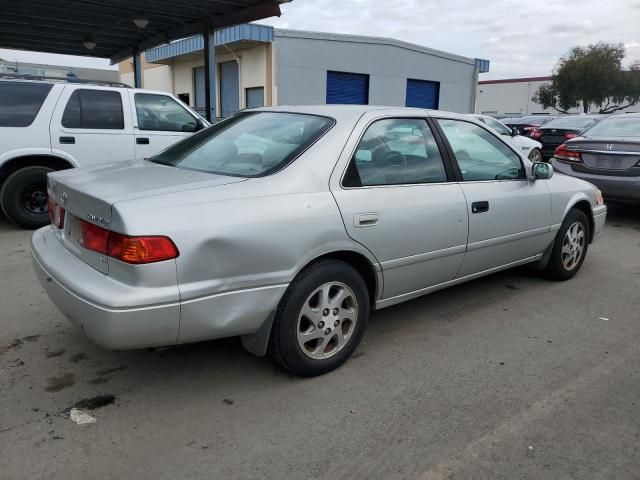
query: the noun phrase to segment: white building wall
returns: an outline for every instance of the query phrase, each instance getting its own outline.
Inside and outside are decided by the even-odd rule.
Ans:
[[[266,87],[266,46],[261,45],[238,51],[217,52],[216,59],[217,64],[230,61],[239,61],[239,80],[240,84],[239,95],[239,102],[240,108],[245,108],[245,89],[253,87]],[[190,106],[195,106],[195,99],[193,69],[204,66],[204,59],[201,53],[193,55],[186,59],[176,57],[170,71],[173,70],[175,94],[189,94]],[[219,97],[217,102],[219,107]]]
[[[521,116],[539,114],[550,114],[555,112],[551,109],[544,109],[541,105],[534,103],[531,99],[541,85],[551,83],[547,81],[529,81],[525,82],[500,83],[492,84],[478,84],[477,106],[476,113],[491,115],[508,116]]]
[[[162,65],[144,70],[143,87],[146,89],[161,91],[172,93],[173,89],[172,82],[172,71],[170,65]]]
[[[497,116],[520,116],[544,114],[558,114],[555,109],[546,109],[532,100],[539,87],[550,83],[549,80],[515,81],[495,83],[482,83],[478,85],[476,113]],[[640,104],[622,111],[629,112],[640,112]],[[573,108],[567,112],[578,114],[583,113],[582,108]],[[598,113],[598,107],[593,106],[591,113]]]

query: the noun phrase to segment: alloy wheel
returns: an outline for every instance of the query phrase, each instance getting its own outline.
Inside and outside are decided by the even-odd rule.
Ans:
[[[573,270],[579,263],[584,251],[586,238],[584,225],[580,222],[573,222],[566,232],[563,240],[561,256],[563,265],[566,270]]]
[[[299,347],[306,356],[315,360],[321,360],[329,358],[335,355],[347,345],[355,330],[355,326],[358,319],[358,308],[356,296],[348,286],[340,282],[330,282],[322,285],[307,297],[298,317],[296,333]]]

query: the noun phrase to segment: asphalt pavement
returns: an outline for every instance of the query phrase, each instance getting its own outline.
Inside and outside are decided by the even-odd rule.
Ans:
[[[565,283],[551,282],[525,268],[504,272],[374,313],[364,340],[352,359],[334,373],[311,379],[294,378],[264,359],[251,356],[233,339],[163,349],[115,352],[94,345],[64,319],[42,291],[31,268],[28,232],[18,230],[0,218],[0,479],[448,479],[640,479],[640,207],[612,207],[602,239],[591,247],[579,276]],[[88,416],[70,419],[74,407]],[[95,423],[77,424],[84,418],[95,419]]]

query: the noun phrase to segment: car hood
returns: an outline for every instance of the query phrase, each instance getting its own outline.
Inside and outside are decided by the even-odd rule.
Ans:
[[[49,174],[50,184],[56,185],[60,189],[73,192],[79,195],[85,195],[102,201],[108,204],[156,195],[223,185],[245,181],[246,178],[219,175],[177,168],[154,163],[144,160],[127,161],[93,167],[88,167],[61,171]]]

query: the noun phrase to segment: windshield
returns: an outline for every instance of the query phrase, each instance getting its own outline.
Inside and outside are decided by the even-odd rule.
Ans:
[[[559,118],[552,121],[545,125],[545,129],[546,128],[584,129],[596,123],[597,119],[590,117],[569,117],[567,118]]]
[[[523,117],[513,120],[509,121],[508,123],[513,125],[524,124],[529,125],[540,126],[544,124],[549,121],[549,117],[537,116],[530,116],[528,117]]]
[[[587,137],[640,137],[640,116],[634,117],[612,117],[604,120],[585,132]]]
[[[287,165],[323,135],[335,122],[331,119],[315,115],[271,112],[253,112],[240,114],[215,125],[174,145],[149,160],[153,162],[185,169],[194,170],[223,175],[250,177],[258,177],[271,174]]]

